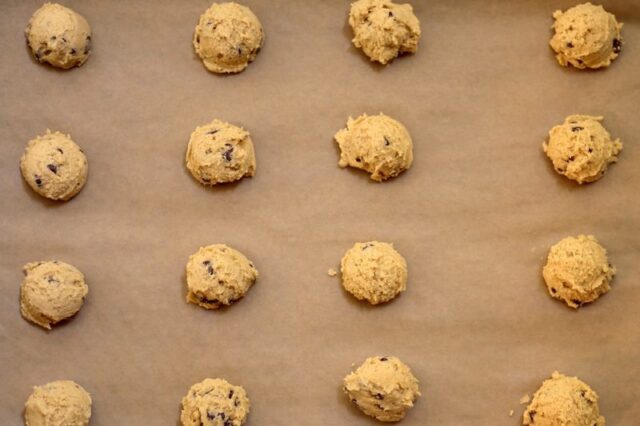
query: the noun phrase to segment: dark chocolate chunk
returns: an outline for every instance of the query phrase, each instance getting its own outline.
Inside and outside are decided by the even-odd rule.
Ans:
[[[382,357],[381,356],[380,361],[385,362],[383,361],[388,361],[388,358],[386,357]]]
[[[237,407],[239,406],[239,401],[240,400],[236,399],[234,401],[234,406]]]
[[[61,39],[65,44],[67,41],[67,39],[63,37]]]
[[[583,64],[584,62],[582,60],[578,59],[577,61],[579,64]]]
[[[226,416],[224,412],[221,412],[217,414],[222,418],[220,419],[223,419],[224,420]]]
[[[201,302],[209,304],[220,304],[220,301],[217,299],[209,299],[203,296],[200,296],[199,298]]]
[[[533,421],[534,421],[535,416],[537,412],[535,411],[530,411],[528,414],[532,422]]]
[[[63,150],[60,148],[56,148],[57,150],[58,151],[62,154],[64,154]]]
[[[359,157],[356,157],[355,160],[356,162],[360,162],[363,160]]]
[[[591,149],[590,147],[588,150],[589,153],[592,153],[593,151],[592,147]]]
[[[56,277],[52,276],[50,276],[47,278],[47,282],[50,284],[55,283],[59,283],[59,281]]]
[[[234,149],[232,145],[230,144],[225,144],[225,145],[228,149],[222,153],[223,158],[228,162],[232,161],[233,155],[232,156]]]
[[[224,426],[233,426],[233,423],[231,419],[226,419],[223,425]]]
[[[45,56],[46,56],[52,53],[52,50],[50,49],[48,49],[43,52]]]
[[[567,42],[566,45],[567,48],[572,48],[575,46],[571,43],[573,42]]]
[[[382,394],[378,393],[375,396],[376,399],[379,400],[383,400],[384,398]]]
[[[36,175],[35,178],[35,182],[38,187],[40,187],[42,185],[42,181],[40,177]]]
[[[232,388],[229,392],[228,398],[230,399],[232,398],[234,394],[234,390]]]
[[[75,55],[77,52],[75,48],[73,48],[70,50],[70,54],[72,55]]]
[[[564,173],[566,171],[561,168],[557,168],[556,170],[560,173]]]
[[[615,53],[619,53],[621,50],[622,44],[620,40],[618,39],[613,39],[613,50]]]
[[[196,37],[196,43],[200,43],[200,37],[198,34]]]
[[[388,137],[384,137],[384,144],[385,146],[389,146],[390,145],[390,141],[386,138]]]
[[[579,307],[582,306],[582,302],[581,301],[576,299],[572,299],[571,302]]]
[[[393,17],[394,16],[393,12],[389,11],[388,14],[389,17]]]
[[[584,130],[584,128],[579,126],[575,126],[577,127],[572,127],[572,132],[579,132],[583,130]]]
[[[218,130],[220,129],[215,129],[211,130],[205,133],[206,134],[214,134],[220,131]]]
[[[214,420],[216,416],[216,413],[213,413],[208,411],[207,414],[207,418],[210,420]]]
[[[568,159],[569,162],[571,162],[575,160],[575,156],[570,156]]]
[[[207,267],[207,273],[210,275],[214,275],[214,269],[212,264],[211,261],[207,260],[206,260],[202,262],[203,265]]]
[[[47,167],[49,170],[55,174],[57,174],[57,166],[53,164],[48,164]]]
[[[551,292],[554,294],[558,291],[554,288],[551,288]]]

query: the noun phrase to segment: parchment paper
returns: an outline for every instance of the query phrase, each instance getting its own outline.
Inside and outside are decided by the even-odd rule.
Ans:
[[[610,69],[594,72],[560,68],[548,46],[553,10],[573,6],[573,1],[413,1],[423,32],[418,54],[400,58],[387,67],[375,65],[351,45],[347,1],[243,1],[260,17],[266,32],[265,47],[244,73],[223,77],[207,72],[190,46],[193,28],[210,1],[64,1],[88,19],[94,31],[94,54],[83,67],[63,72],[35,63],[28,53],[22,31],[40,1],[3,1],[0,15],[0,92],[0,425],[21,425],[23,404],[34,386],[58,379],[75,379],[93,395],[93,425],[177,425],[181,399],[191,385],[207,377],[222,377],[247,389],[252,403],[249,425],[376,425],[351,405],[340,391],[342,378],[369,355],[395,354],[410,365],[424,392],[403,425],[521,425],[521,396],[533,393],[554,370],[581,377],[599,393],[601,410],[611,426],[637,425],[640,417],[640,263],[639,140],[640,1],[607,1],[604,5],[625,23],[623,52]],[[333,136],[351,116],[383,112],[402,121],[413,135],[415,162],[409,173],[379,185],[362,172],[340,169]],[[618,271],[610,294],[575,312],[547,295],[540,273],[549,247],[562,237],[591,232],[605,245]],[[605,115],[605,126],[625,143],[620,159],[600,182],[580,187],[557,175],[540,149],[549,129],[573,113]],[[76,265],[86,276],[91,291],[78,317],[48,333],[20,318],[19,289],[25,262],[54,258]],[[197,183],[184,168],[184,154],[191,130],[217,117],[250,130],[257,153],[257,176],[210,190]],[[255,262],[261,277],[245,299],[228,309],[212,313],[185,302],[184,267],[188,257],[201,246],[221,242],[237,247]],[[87,154],[90,168],[87,186],[69,203],[51,203],[34,194],[20,178],[18,163],[26,142],[47,128],[68,132]],[[408,291],[391,303],[373,308],[353,300],[327,272],[355,241],[392,241],[410,265]]]

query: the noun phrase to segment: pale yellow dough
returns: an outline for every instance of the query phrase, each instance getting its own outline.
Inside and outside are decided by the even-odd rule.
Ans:
[[[202,14],[196,27],[193,38],[193,44],[196,52],[208,70],[217,73],[235,73],[243,71],[255,58],[264,41],[264,33],[261,23],[254,13],[248,7],[232,2],[227,3],[214,3]]]
[[[57,3],[44,3],[32,16],[25,30],[25,37],[35,59],[42,63],[46,62],[53,66],[64,69],[80,66],[87,60],[91,52],[91,29],[85,18],[74,11]]]
[[[405,259],[394,249],[392,244],[375,241],[363,243],[357,243],[344,254],[341,263],[342,283],[344,288],[355,297],[360,300],[365,300],[374,305],[390,301],[400,293],[406,290],[407,276],[407,265]]]
[[[575,377],[569,377],[555,371],[550,379],[546,379],[534,395],[532,401],[523,414],[523,425],[532,426],[606,426],[605,418],[599,414],[598,395],[585,383]]]
[[[370,179],[380,182],[398,175],[411,167],[413,160],[413,144],[410,134],[400,122],[381,113],[377,115],[371,116],[364,114],[355,119],[349,117],[346,128],[337,132],[335,138],[341,150],[339,166],[344,167],[350,166],[370,173]]]
[[[67,380],[61,380],[48,383],[41,386],[36,386],[26,402],[24,415],[26,426],[86,426],[90,422],[92,401],[88,392],[75,382]]]
[[[576,237],[566,237],[550,248],[546,264],[543,269],[543,276],[551,296],[557,299],[565,301],[569,306],[576,309],[586,303],[592,302],[610,290],[610,284],[616,272],[616,268],[609,263],[606,251],[593,236],[580,235]]]
[[[571,65],[579,69],[590,68],[595,69],[609,66],[618,55],[622,46],[621,28],[623,24],[618,22],[613,14],[609,13],[600,5],[593,5],[589,2],[572,7],[564,12],[557,10],[553,15],[555,21],[552,27],[555,32],[549,44],[555,52],[558,63],[563,66]]]
[[[394,356],[375,357],[367,358],[360,367],[346,376],[343,382],[343,389],[353,403],[366,414],[383,422],[396,422],[402,420],[421,394],[419,390],[419,383],[407,365]]]
[[[258,276],[258,272],[251,261],[238,251],[223,244],[215,244],[201,248],[189,258],[186,268],[186,277],[188,290],[187,301],[208,309],[216,309],[224,305],[230,305],[243,297],[255,282]]]
[[[75,267],[66,263],[58,261],[40,261],[26,264],[23,269],[25,276],[21,286],[21,312],[24,318],[46,329],[51,329],[52,325],[69,318],[76,314],[81,308],[89,289],[85,282],[84,275]]]
[[[604,176],[609,164],[617,162],[617,155],[622,151],[623,145],[619,139],[612,139],[609,133],[601,124],[603,117],[583,115],[571,115],[566,118],[563,124],[555,126],[549,131],[549,140],[543,143],[543,150],[552,161],[555,171],[581,184],[595,181]]]
[[[421,34],[420,23],[414,13],[411,4],[396,4],[389,0],[359,0],[351,4],[349,23],[354,32],[353,44],[364,52],[371,60],[386,64],[402,53],[415,53],[418,48],[418,44]]]
[[[183,426],[241,426],[245,423],[250,410],[250,402],[244,388],[240,386],[235,386],[223,379],[214,379],[208,378],[203,381],[193,385],[182,401],[181,421]]]
[[[236,181],[246,177],[250,177],[254,175],[256,168],[256,159],[253,145],[249,132],[240,127],[215,119],[211,123],[197,127],[191,135],[186,152],[186,165],[193,177],[206,186]]]

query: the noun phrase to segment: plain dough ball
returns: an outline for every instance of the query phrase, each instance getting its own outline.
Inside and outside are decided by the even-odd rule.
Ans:
[[[341,150],[339,166],[344,167],[349,166],[364,170],[371,174],[371,179],[379,182],[396,176],[410,168],[413,161],[413,145],[411,137],[407,130],[400,122],[381,113],[377,115],[371,116],[364,114],[354,120],[349,116],[346,128],[337,132],[335,138]]]
[[[596,6],[589,3],[585,3],[573,7],[564,12],[558,10],[553,15],[555,21],[552,27],[555,33],[550,42],[551,47],[556,53],[556,58],[560,65],[565,66],[571,65],[579,69],[607,67],[619,54],[622,44],[622,38],[620,32],[623,24],[618,23],[614,15],[608,12],[600,5]]]
[[[343,383],[344,390],[352,402],[356,404],[358,408],[366,414],[384,422],[395,422],[403,419],[416,400],[420,396],[419,383],[407,365],[394,356],[377,357],[377,356],[366,359],[358,369],[345,377]]]
[[[566,237],[550,248],[546,264],[543,269],[543,276],[551,296],[557,299],[563,300],[571,307],[576,309],[586,303],[594,301],[610,290],[610,284],[616,272],[615,268],[609,263],[606,251],[592,235],[574,237]]]
[[[193,43],[196,52],[208,70],[217,73],[236,73],[245,69],[249,63],[255,59],[264,39],[264,33],[261,23],[254,13],[248,7],[232,2],[227,3],[214,3],[201,16],[198,24],[195,29]]]
[[[76,314],[81,308],[89,289],[85,282],[84,275],[75,267],[66,263],[58,261],[40,261],[26,264],[22,269],[25,275],[21,287],[21,312],[24,318],[42,327],[50,330],[52,325],[69,318]]]
[[[72,10],[56,3],[44,3],[32,16],[25,30],[27,42],[35,59],[42,63],[46,62],[58,68],[66,69],[82,65],[89,57],[91,50],[91,29],[84,17]]]
[[[34,191],[44,197],[54,200],[68,200],[80,192],[86,182],[88,171],[88,164],[87,159],[81,148],[67,135],[47,129],[46,134],[29,141],[20,161],[20,169],[24,179]]]
[[[621,152],[623,145],[618,138],[613,140],[608,132],[601,124],[603,117],[583,115],[571,115],[566,118],[563,124],[554,127],[550,130],[548,142],[543,143],[543,150],[551,160],[556,171],[570,179],[574,180],[581,184],[596,181],[604,175],[609,165],[617,161],[617,155]]]
[[[26,402],[24,415],[26,426],[86,426],[90,422],[92,401],[88,392],[75,382],[67,380],[61,380],[48,383],[41,386],[36,386]]]
[[[249,132],[240,127],[215,119],[211,123],[197,127],[191,135],[186,154],[186,166],[194,177],[203,184],[212,185],[236,181],[246,176],[250,177],[254,175],[256,168],[256,159],[253,145]]]
[[[365,300],[374,305],[390,301],[400,293],[406,290],[407,276],[407,265],[405,259],[394,249],[392,244],[375,241],[363,243],[357,243],[345,253],[341,261],[342,282],[344,289],[360,300]]]
[[[416,53],[421,32],[420,23],[414,13],[411,4],[396,4],[389,0],[359,0],[351,4],[349,23],[353,30],[354,34],[353,42],[356,47],[361,49],[371,60],[386,64],[403,52]]]
[[[223,244],[215,244],[201,248],[189,258],[186,268],[186,277],[188,290],[187,301],[208,309],[216,309],[223,305],[230,305],[243,297],[255,282],[258,276],[258,272],[251,261],[238,251]]]
[[[575,377],[569,377],[555,371],[549,379],[545,380],[540,388],[536,391],[530,404],[523,414],[523,425],[536,426],[605,426],[605,418],[599,414],[598,395],[587,384]]]
[[[235,386],[223,379],[214,379],[208,378],[203,381],[193,385],[186,396],[182,400],[181,422],[185,426],[242,426],[245,422],[250,410],[250,402],[244,388],[240,386]]]

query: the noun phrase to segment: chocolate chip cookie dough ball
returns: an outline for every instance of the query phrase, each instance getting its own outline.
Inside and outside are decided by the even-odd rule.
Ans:
[[[571,65],[579,69],[590,68],[595,69],[609,66],[618,55],[621,49],[622,39],[620,32],[623,24],[618,22],[613,14],[609,13],[600,5],[596,6],[589,3],[584,3],[571,8],[564,12],[558,10],[553,15],[555,22],[552,27],[555,33],[549,44],[555,52],[558,63],[563,66]]]
[[[56,426],[60,425],[71,426],[86,426],[90,422],[92,401],[88,392],[77,383],[67,380],[61,380],[34,387],[34,391],[29,397],[25,405],[25,426]]]
[[[406,129],[400,122],[381,113],[372,117],[364,114],[354,120],[349,116],[346,128],[337,132],[335,138],[341,151],[339,166],[344,167],[350,166],[371,173],[370,179],[380,182],[398,175],[411,167],[413,160],[413,145],[411,137]]]
[[[25,275],[21,287],[21,312],[24,318],[42,327],[50,330],[52,325],[69,318],[76,314],[81,308],[89,289],[85,282],[84,275],[75,267],[66,263],[58,261],[41,261],[26,264],[23,269]]]
[[[91,50],[91,29],[85,18],[72,10],[56,3],[44,3],[32,16],[25,30],[27,42],[35,59],[41,63],[45,62],[55,67],[66,69],[82,65],[89,57]]]
[[[420,23],[414,13],[411,4],[396,4],[389,0],[359,0],[351,4],[349,23],[354,33],[353,44],[364,52],[372,61],[376,61],[382,64],[386,64],[403,52],[415,53],[418,48],[418,44],[421,32]]]
[[[240,386],[235,386],[223,379],[214,379],[208,378],[203,381],[192,386],[187,394],[182,400],[181,422],[185,426],[241,426],[245,423],[250,410],[250,402],[244,388]]]
[[[421,394],[419,390],[419,383],[407,365],[394,356],[377,357],[367,358],[356,371],[349,374],[344,378],[343,385],[344,391],[352,402],[364,413],[383,422],[396,422],[402,420]]]
[[[253,145],[249,132],[240,127],[215,119],[211,123],[197,127],[191,135],[186,154],[186,165],[193,177],[205,185],[212,185],[231,182],[239,180],[246,176],[250,177],[254,175],[256,168],[256,159]]]
[[[255,282],[258,276],[258,272],[251,261],[238,251],[223,244],[215,244],[201,248],[189,258],[186,268],[186,277],[188,290],[187,301],[208,309],[216,309],[223,305],[230,305],[243,297]]]
[[[375,241],[363,243],[357,243],[345,253],[341,261],[342,283],[346,290],[359,300],[365,300],[374,305],[390,301],[400,293],[406,290],[407,276],[407,265],[405,259],[394,249],[392,244]]]
[[[68,200],[80,192],[86,181],[88,170],[87,158],[79,146],[73,142],[69,135],[65,135],[59,132],[51,132],[48,128],[46,134],[29,141],[20,161],[20,169],[24,179],[34,191],[44,197],[54,200]]]
[[[534,395],[532,401],[523,414],[523,425],[534,426],[559,426],[564,425],[605,426],[605,418],[599,414],[598,395],[587,384],[575,377],[569,377],[555,371],[550,379],[546,379]]]
[[[264,33],[261,23],[253,12],[248,7],[232,2],[227,3],[214,3],[202,14],[194,32],[193,43],[196,52],[208,70],[217,73],[235,73],[243,71],[255,58],[264,41]]]
[[[613,140],[608,132],[601,124],[603,117],[583,115],[571,115],[566,118],[564,123],[550,129],[548,142],[543,143],[543,150],[552,162],[555,170],[560,174],[581,184],[595,181],[603,177],[609,165],[617,161],[617,155],[622,151],[623,145],[618,138]]]

